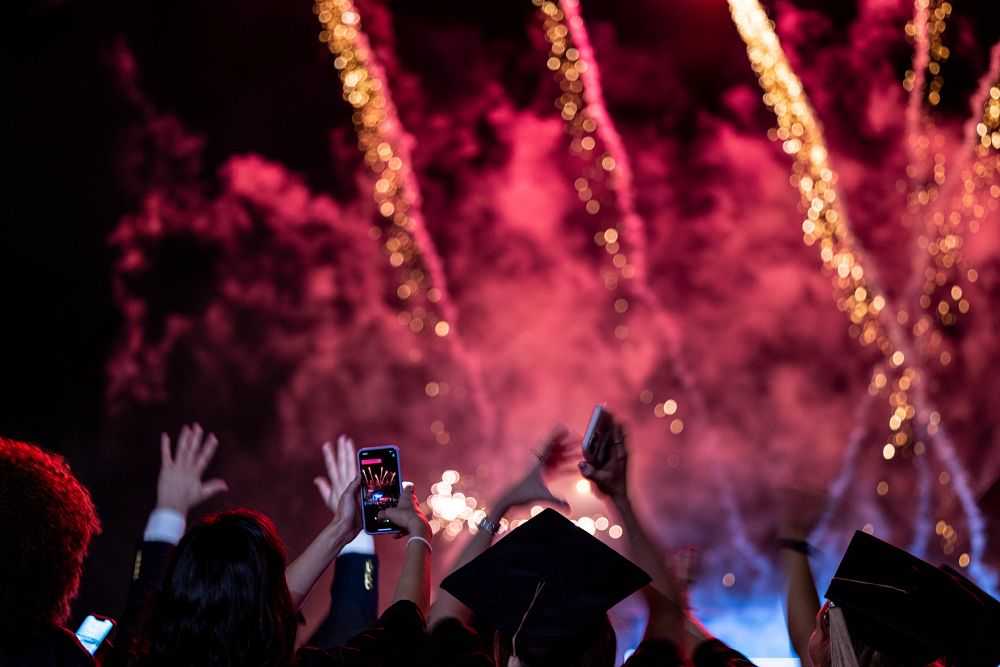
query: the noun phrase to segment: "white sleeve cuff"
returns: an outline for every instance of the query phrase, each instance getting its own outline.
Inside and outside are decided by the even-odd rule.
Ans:
[[[183,535],[186,527],[186,519],[182,514],[172,509],[159,508],[152,510],[143,534],[143,541],[167,542],[176,545]]]
[[[339,555],[344,555],[354,553],[367,555],[371,555],[375,554],[375,546],[373,537],[362,530],[353,540],[342,549]]]

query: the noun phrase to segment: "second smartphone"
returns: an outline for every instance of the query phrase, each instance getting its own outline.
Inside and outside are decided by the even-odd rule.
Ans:
[[[364,531],[369,534],[399,533],[399,527],[387,520],[378,520],[377,515],[381,511],[398,505],[402,491],[402,481],[399,451],[396,446],[381,446],[361,449],[358,453],[359,474],[362,480],[360,492],[361,496]]]

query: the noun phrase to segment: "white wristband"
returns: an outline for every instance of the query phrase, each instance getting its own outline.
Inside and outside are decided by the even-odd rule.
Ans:
[[[408,545],[414,541],[418,541],[424,544],[431,555],[433,554],[433,548],[430,541],[423,537],[414,535],[409,537],[408,541]]]

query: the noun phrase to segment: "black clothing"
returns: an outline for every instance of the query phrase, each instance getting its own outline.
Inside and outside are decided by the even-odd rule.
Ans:
[[[392,605],[379,618],[374,628],[360,633],[350,639],[345,645],[326,651],[310,647],[301,648],[296,655],[296,667],[398,667],[415,664],[423,653],[426,639],[426,621],[414,602],[403,600]]]
[[[697,647],[692,657],[695,667],[755,667],[755,665],[741,653],[733,649],[720,640],[714,638],[703,642]]]
[[[47,624],[39,624],[28,631],[14,636],[4,638],[0,645],[0,664],[4,667],[94,667],[95,662],[87,651],[79,642],[74,634],[63,628]]]
[[[336,559],[330,593],[331,600],[328,614],[307,643],[311,647],[327,650],[344,645],[354,636],[364,631],[375,627],[378,616],[378,557],[373,554],[361,554],[353,553],[340,556]]]

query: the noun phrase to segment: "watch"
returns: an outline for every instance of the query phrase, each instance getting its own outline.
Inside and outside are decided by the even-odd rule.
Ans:
[[[490,520],[487,515],[478,525],[479,529],[488,533],[492,535],[496,535],[499,531],[500,525]]]

